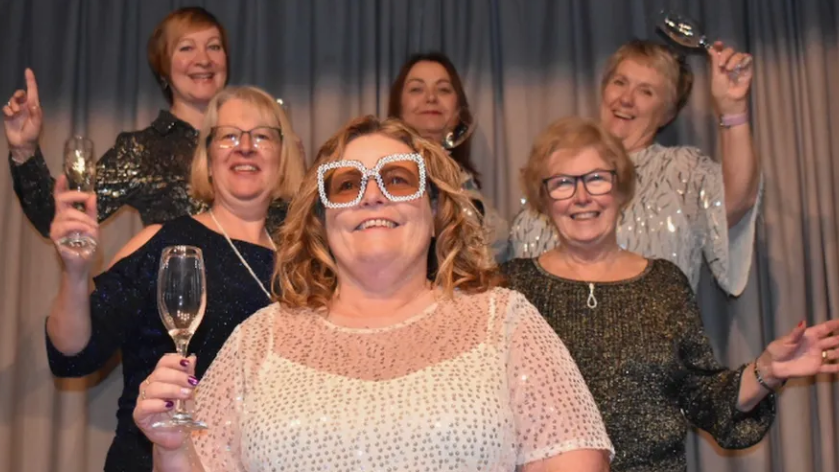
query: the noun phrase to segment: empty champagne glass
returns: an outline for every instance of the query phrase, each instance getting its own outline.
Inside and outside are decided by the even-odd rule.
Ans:
[[[671,11],[663,10],[658,13],[657,24],[658,28],[672,40],[677,43],[683,46],[694,49],[703,48],[707,50],[711,49],[713,42],[708,40],[706,36],[701,32],[699,27],[698,22],[689,17]],[[751,56],[747,56],[744,60],[737,64],[736,68],[729,73],[730,77],[736,82],[739,75],[742,71],[751,66],[752,61]]]
[[[193,246],[170,246],[163,250],[158,273],[157,298],[159,313],[164,325],[175,343],[178,354],[184,357],[188,357],[188,346],[191,338],[202,321],[206,306],[206,285],[203,255],[201,249]],[[182,400],[178,400],[172,416],[169,420],[153,423],[152,428],[194,430],[207,428],[205,423],[194,420],[190,412],[186,409]]]
[[[81,136],[74,136],[65,141],[63,160],[63,171],[66,177],[69,190],[73,190],[90,193],[94,193],[95,177],[95,158],[93,144],[91,140]],[[72,249],[80,254],[86,255],[96,251],[97,242],[89,236],[78,233],[73,233],[59,240],[59,244]],[[78,203],[73,205],[80,211],[85,211],[84,204]]]

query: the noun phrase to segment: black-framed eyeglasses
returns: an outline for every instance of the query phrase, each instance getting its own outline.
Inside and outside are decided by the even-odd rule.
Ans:
[[[577,175],[568,175],[562,174],[549,177],[543,180],[543,184],[549,197],[554,200],[565,200],[573,197],[576,193],[578,186],[578,182],[582,182],[587,193],[595,196],[607,194],[611,192],[617,179],[617,174],[615,170],[595,170],[585,174]]]
[[[250,130],[243,130],[237,127],[229,126],[218,126],[212,128],[211,140],[221,149],[232,149],[240,146],[243,135],[247,134],[253,147],[259,149],[272,149],[280,146],[282,143],[283,134],[280,128],[265,126],[257,127]]]

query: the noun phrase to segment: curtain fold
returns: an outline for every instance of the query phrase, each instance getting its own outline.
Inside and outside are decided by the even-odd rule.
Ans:
[[[839,316],[839,165],[834,158],[839,152],[839,5],[833,0],[401,0],[226,0],[141,2],[132,0],[0,0],[0,97],[4,102],[23,82],[23,68],[35,69],[46,119],[41,144],[52,172],[59,171],[63,141],[73,132],[91,136],[101,156],[120,131],[146,127],[165,104],[146,62],[146,42],[155,25],[173,8],[195,4],[207,7],[226,25],[230,36],[231,84],[254,84],[285,100],[311,161],[319,145],[349,119],[361,114],[385,115],[389,87],[402,62],[413,52],[439,49],[450,55],[461,74],[478,127],[474,137],[473,158],[483,177],[485,194],[508,220],[520,207],[519,169],[525,164],[533,138],[554,119],[573,114],[594,117],[597,113],[600,76],[608,56],[629,39],[655,37],[653,13],[667,7],[700,19],[710,38],[719,38],[754,55],[755,76],[751,104],[753,131],[765,178],[765,197],[758,225],[757,255],[748,289],[738,300],[726,299],[705,270],[699,295],[705,323],[719,359],[733,368],[754,358],[770,340],[787,332],[803,318],[811,324]],[[115,427],[116,400],[123,386],[119,365],[106,376],[72,380],[53,380],[46,363],[43,322],[58,286],[59,265],[50,242],[41,238],[21,214],[8,170],[0,171],[0,312],[0,471],[100,471]],[[839,472],[839,390],[833,377],[789,384],[780,397],[777,421],[766,441],[744,452],[723,452],[701,433],[688,438],[691,471]],[[718,144],[705,58],[701,52],[688,58],[697,79],[687,108],[660,137],[661,143],[695,145],[716,157]],[[135,212],[127,208],[103,226],[101,268],[141,226]],[[7,156],[6,141],[0,138],[0,155]]]

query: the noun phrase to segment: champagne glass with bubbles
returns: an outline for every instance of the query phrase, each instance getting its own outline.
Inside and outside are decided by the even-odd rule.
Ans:
[[[206,306],[206,286],[204,262],[201,249],[193,246],[170,246],[163,250],[158,273],[157,298],[159,313],[164,325],[175,343],[178,354],[184,357],[188,357],[188,345],[194,333],[202,321]],[[154,423],[152,428],[194,430],[207,428],[206,424],[194,420],[190,412],[186,409],[182,400],[178,400],[172,417],[168,420]]]
[[[81,136],[74,136],[65,141],[63,160],[63,171],[67,179],[68,189],[82,192],[93,193],[95,182],[95,160],[93,144],[91,140]],[[97,244],[95,240],[89,236],[78,233],[73,233],[59,240],[59,244],[72,249],[80,254],[89,254],[95,251]],[[84,203],[75,203],[75,208],[81,211],[85,211]]]

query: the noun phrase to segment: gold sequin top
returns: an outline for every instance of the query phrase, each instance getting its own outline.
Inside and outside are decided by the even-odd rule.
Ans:
[[[115,145],[98,160],[96,167],[96,185],[98,220],[104,221],[125,205],[137,209],[144,226],[163,223],[183,215],[199,213],[207,209],[207,205],[190,197],[188,183],[191,163],[197,143],[198,131],[166,110],[161,110],[159,115],[149,127],[139,131],[121,133],[117,138]],[[53,195],[54,181],[39,148],[33,157],[18,165],[9,157],[14,188],[26,216],[43,236],[48,237],[50,226],[56,212]],[[276,202],[269,212],[269,229],[275,229],[285,217],[286,205],[282,202]]]
[[[208,423],[207,433],[192,438],[205,470],[220,471],[322,470],[339,471],[471,471],[512,472],[519,465],[578,449],[613,451],[596,406],[578,370],[559,338],[522,295],[501,288],[474,295],[456,293],[453,299],[443,299],[405,321],[385,328],[357,329],[334,325],[322,313],[304,309],[289,310],[276,303],[256,313],[234,331],[201,381],[196,394],[196,416]]]
[[[774,394],[769,396],[750,412],[740,412],[736,407],[743,368],[729,370],[717,362],[703,328],[696,301],[687,278],[675,264],[661,259],[650,260],[647,269],[640,275],[624,281],[590,283],[562,278],[549,273],[541,267],[536,259],[515,259],[501,266],[510,288],[523,293],[561,337],[577,364],[600,410],[616,450],[612,472],[686,472],[685,441],[688,428],[692,425],[709,432],[722,447],[736,449],[748,447],[760,441],[770,428],[775,412]]]

